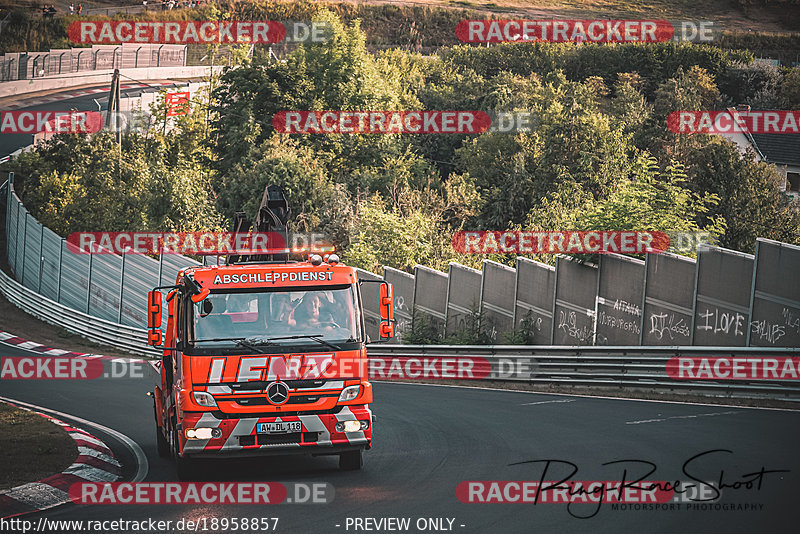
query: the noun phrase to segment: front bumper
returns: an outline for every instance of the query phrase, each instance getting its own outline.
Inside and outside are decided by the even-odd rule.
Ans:
[[[181,446],[184,456],[199,457],[225,457],[256,456],[301,453],[318,455],[331,454],[353,450],[370,448],[372,433],[372,412],[366,404],[355,406],[344,406],[337,414],[300,415],[277,417],[247,417],[236,419],[219,419],[209,412],[199,413],[186,413],[182,421]],[[299,420],[302,424],[302,432],[298,434],[260,434],[256,432],[256,424],[268,422],[290,422]],[[218,428],[222,431],[221,437],[204,440],[186,439],[183,432],[190,428]],[[337,422],[349,420],[369,421],[369,427],[363,431],[346,433],[336,431],[335,426]]]

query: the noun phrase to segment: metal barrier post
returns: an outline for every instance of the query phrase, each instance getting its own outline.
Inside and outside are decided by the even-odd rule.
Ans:
[[[123,296],[125,273],[125,260],[126,256],[125,251],[122,251],[121,258],[122,258],[120,278],[119,301],[119,310],[118,323],[122,324],[123,306]]]
[[[60,295],[61,283],[63,260],[63,250],[66,243],[66,240],[62,238],[59,253],[58,273],[57,282],[56,302],[60,302]]]
[[[645,327],[645,311],[647,295],[648,271],[649,263],[651,255],[647,254],[645,258],[644,273],[643,286],[641,306],[640,329],[639,338],[639,346],[642,346]]]
[[[695,259],[696,263],[695,268],[695,275],[693,292],[692,303],[692,316],[690,326],[691,330],[690,335],[689,344],[693,346],[694,344],[696,325],[696,318],[698,289],[700,268],[700,255],[695,247],[696,256]]]
[[[16,227],[16,231],[15,246],[18,250],[19,236],[20,218],[19,214],[22,208],[21,202],[17,202]],[[17,252],[15,252],[14,272],[15,276],[18,276],[19,256]]]
[[[38,285],[37,289],[37,293],[41,293],[41,289],[43,268],[44,263],[43,250],[43,246],[44,226],[45,225],[41,224],[40,244],[39,259],[40,257],[39,268]]]
[[[27,246],[27,240],[26,242],[27,232],[27,228],[28,214],[26,214],[25,219],[23,237],[23,242],[22,240],[23,245],[22,262],[22,271],[21,275],[17,273],[20,278],[20,283],[24,284],[24,269],[26,264],[25,259],[25,254]],[[19,218],[17,223],[19,225]],[[21,207],[21,201],[20,204]]]
[[[6,241],[6,258],[8,259],[9,255],[10,245],[10,241],[8,238],[8,233],[9,223],[11,215],[10,214],[12,194],[13,189],[14,173],[9,171],[8,176],[6,184],[6,219],[5,223]]]
[[[89,264],[87,286],[86,311],[87,314],[89,314],[90,303],[91,289],[91,279],[93,259],[93,254],[90,249],[89,256]]]
[[[551,311],[552,315],[552,325],[550,335],[550,344],[553,344],[555,339],[555,334],[557,330],[556,313],[556,304],[558,292],[559,264],[558,258],[557,256],[556,261],[554,277],[553,292]]]
[[[749,312],[748,319],[749,317],[749,322],[747,326],[746,341],[745,346],[750,348],[751,342],[752,324],[754,320],[753,314],[754,300],[756,289],[758,262],[760,245],[760,241],[756,240],[756,244],[753,267],[752,279],[750,295]]]

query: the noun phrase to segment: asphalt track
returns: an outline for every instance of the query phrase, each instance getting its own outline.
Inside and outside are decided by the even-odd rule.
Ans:
[[[453,531],[468,533],[700,532],[707,533],[798,532],[797,509],[800,479],[800,412],[629,400],[377,382],[372,407],[377,417],[372,451],[367,451],[362,471],[340,472],[335,457],[289,457],[219,461],[208,465],[201,480],[230,481],[329,482],[336,490],[333,504],[284,504],[268,506],[67,505],[42,513],[52,519],[130,520],[229,517],[279,517],[278,533],[356,532],[352,526],[346,530],[347,518],[411,517],[411,533],[418,517],[454,518]],[[675,510],[614,510],[611,505],[582,504],[568,509],[566,504],[474,504],[458,502],[454,489],[464,480],[540,480],[543,464],[509,465],[518,462],[547,459],[571,461],[580,469],[574,480],[620,480],[621,465],[602,466],[607,462],[626,459],[647,460],[657,465],[657,471],[647,480],[688,480],[681,471],[685,460],[712,449],[727,449],[733,453],[716,453],[695,464],[692,473],[706,480],[719,480],[721,469],[728,484],[763,468],[791,471],[765,475],[761,489],[725,490],[719,504],[744,503],[764,506],[757,511],[691,510],[684,505]],[[145,481],[177,481],[174,466],[156,454],[151,399],[145,395],[153,379],[149,378],[103,378],[95,380],[2,380],[0,395],[81,417],[122,432],[142,447],[149,465]],[[92,428],[113,449],[129,478],[137,468],[130,450],[113,437]],[[0,344],[0,356],[33,355],[20,349]],[[628,464],[631,475],[642,467]],[[581,520],[573,515],[590,515],[595,516]],[[551,466],[551,475],[562,474]]]

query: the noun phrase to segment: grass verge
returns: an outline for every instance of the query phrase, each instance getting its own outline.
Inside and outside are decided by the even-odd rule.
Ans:
[[[74,462],[78,455],[75,442],[66,431],[38,414],[0,403],[0,490],[6,489],[30,482],[34,482],[61,472]]]

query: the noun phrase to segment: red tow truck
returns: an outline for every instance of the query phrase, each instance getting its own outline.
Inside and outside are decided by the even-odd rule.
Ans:
[[[361,301],[360,282],[355,269],[341,263],[336,255],[311,254],[306,261],[290,261],[284,258],[229,257],[226,265],[189,267],[177,273],[175,285],[153,289],[148,296],[149,344],[162,349],[160,380],[153,392],[158,454],[176,459],[179,479],[195,477],[195,459],[284,454],[338,455],[340,469],[353,470],[362,468],[362,451],[371,449],[373,416],[369,406],[374,394],[368,378],[365,324]],[[392,286],[380,280],[380,337],[392,338],[394,328]],[[168,292],[166,329],[162,332],[163,290]],[[258,220],[255,229],[266,227]]]

